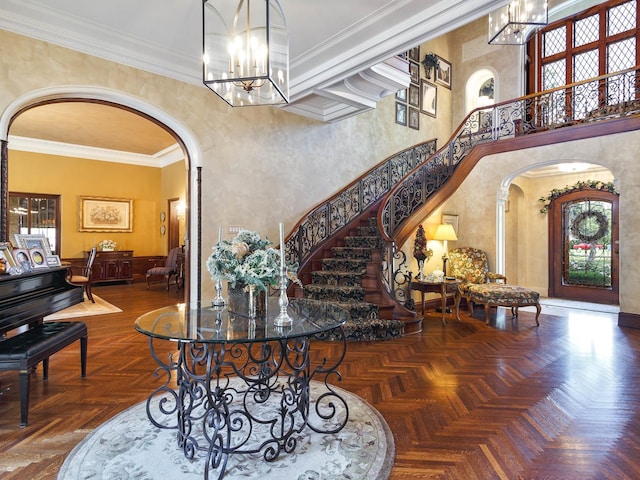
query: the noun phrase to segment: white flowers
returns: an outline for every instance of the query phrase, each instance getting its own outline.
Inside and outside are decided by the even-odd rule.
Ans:
[[[117,245],[115,241],[111,240],[101,240],[103,241],[99,242],[97,246],[99,250],[115,250],[115,249]]]

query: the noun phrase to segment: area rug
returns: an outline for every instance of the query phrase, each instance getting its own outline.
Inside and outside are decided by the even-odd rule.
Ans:
[[[107,314],[112,313],[122,312],[122,310],[106,301],[94,294],[92,294],[95,303],[93,303],[85,296],[83,302],[72,306],[68,308],[44,317],[44,321],[53,320],[57,320],[81,317]]]
[[[282,453],[274,462],[266,462],[259,453],[231,455],[223,480],[255,479],[268,480],[331,480],[338,479],[361,480],[388,480],[396,450],[393,437],[386,422],[380,413],[358,396],[337,387],[331,386],[346,400],[349,410],[349,419],[344,428],[336,434],[319,434],[306,427],[297,437],[297,449],[291,454]],[[71,451],[59,471],[57,480],[126,480],[130,479],[145,480],[165,479],[200,480],[204,478],[205,457],[203,453],[192,461],[185,458],[177,443],[175,430],[157,428],[147,418],[145,401],[119,414],[93,431]],[[311,398],[315,398],[322,389],[322,383],[311,381]],[[218,471],[210,471],[209,478],[217,478]]]

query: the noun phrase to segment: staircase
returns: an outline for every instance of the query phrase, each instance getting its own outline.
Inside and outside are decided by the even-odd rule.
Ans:
[[[347,341],[369,341],[395,338],[403,335],[405,322],[399,320],[378,318],[382,309],[388,308],[392,310],[392,306],[386,307],[382,305],[378,285],[377,274],[380,264],[380,251],[381,241],[378,235],[375,217],[368,217],[361,225],[350,230],[336,246],[331,247],[316,264],[320,269],[311,271],[312,282],[304,287],[304,298],[333,302],[349,311],[351,318],[343,327]]]

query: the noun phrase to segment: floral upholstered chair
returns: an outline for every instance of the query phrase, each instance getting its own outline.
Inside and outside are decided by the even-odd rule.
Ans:
[[[500,306],[511,307],[512,315],[517,317],[519,306],[535,306],[537,311],[535,324],[539,325],[538,319],[541,309],[539,302],[539,293],[533,290],[522,287],[506,284],[506,277],[500,274],[489,272],[487,255],[484,251],[469,247],[463,247],[451,250],[448,255],[449,275],[461,280],[460,287],[461,294],[466,300],[470,315],[473,314],[474,303],[484,305],[485,309],[485,322],[489,324],[490,306]]]

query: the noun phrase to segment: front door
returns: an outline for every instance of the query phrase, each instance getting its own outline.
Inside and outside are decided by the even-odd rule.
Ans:
[[[585,189],[568,193],[555,198],[549,207],[549,296],[574,300],[599,303],[618,304],[619,279],[618,270],[618,195],[607,191]]]

